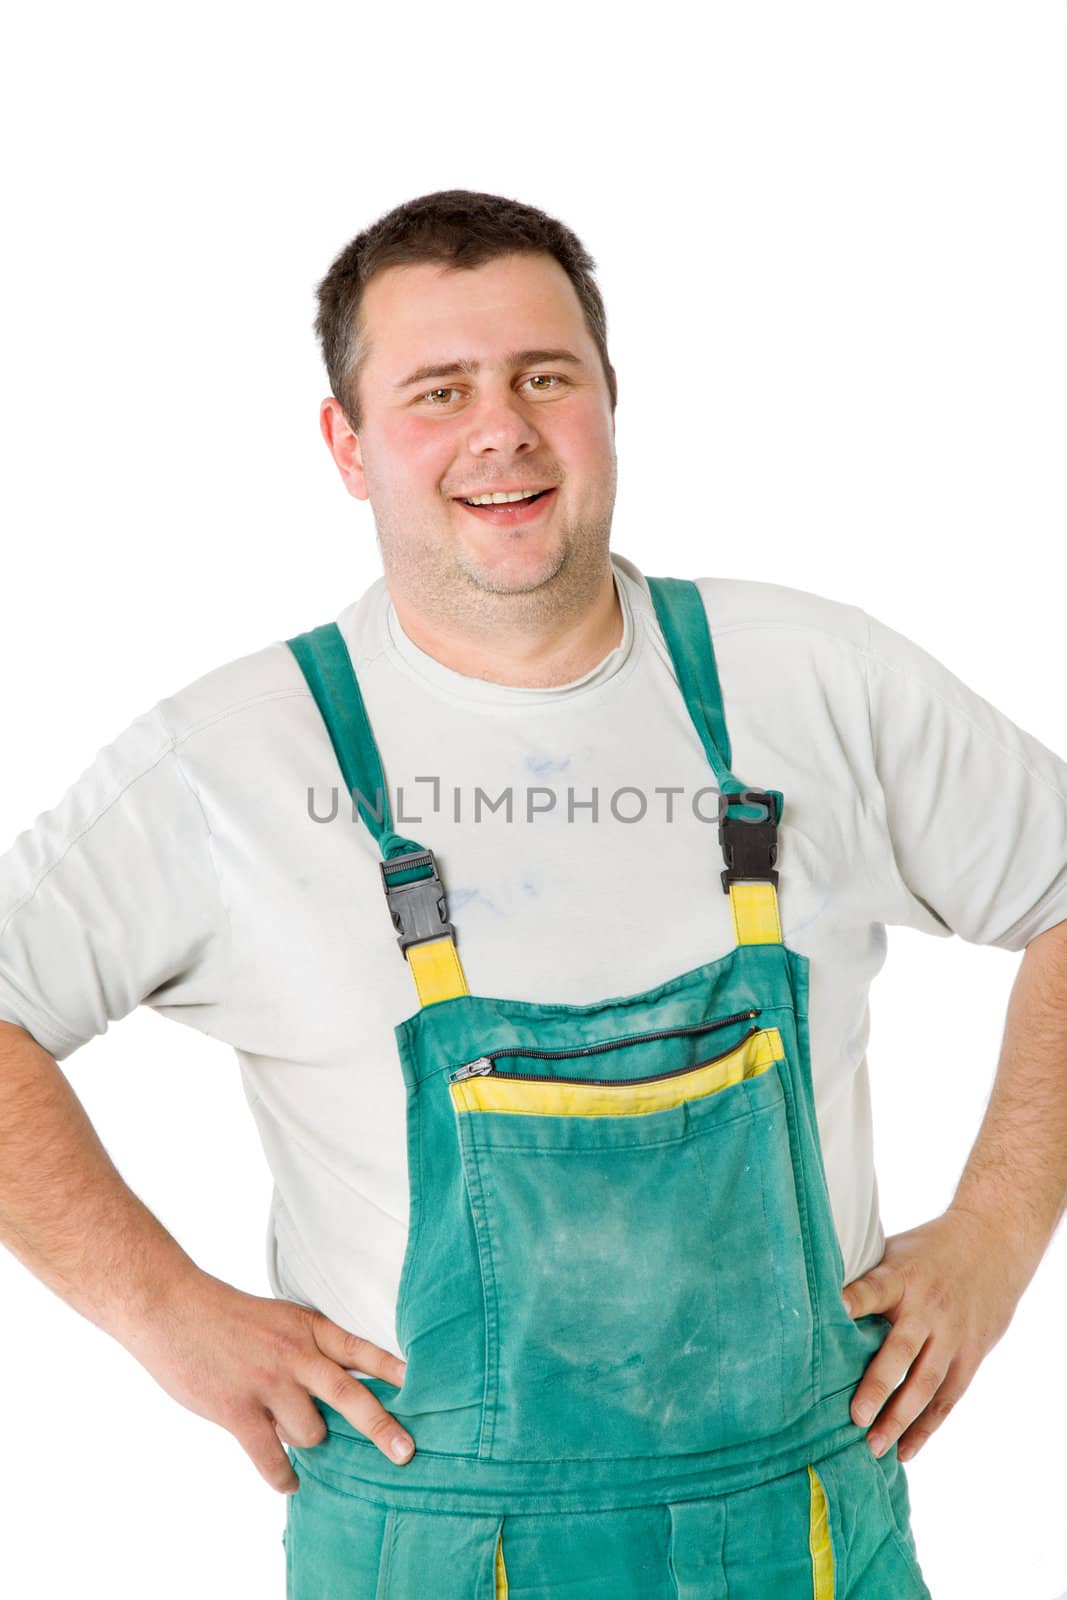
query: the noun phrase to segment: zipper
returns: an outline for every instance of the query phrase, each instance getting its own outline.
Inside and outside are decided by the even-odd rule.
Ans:
[[[696,1070],[694,1066],[679,1068],[647,1077],[622,1080],[600,1080],[584,1078],[568,1078],[545,1074],[498,1072],[494,1063],[499,1058],[511,1056],[550,1060],[566,1059],[600,1053],[633,1044],[706,1032],[761,1015],[761,1008],[751,1008],[729,1016],[702,1023],[629,1036],[584,1047],[553,1051],[546,1051],[533,1048],[504,1048],[492,1051],[463,1065],[449,1074],[449,1082],[457,1082],[478,1075],[492,1075],[507,1079],[572,1083],[635,1085],[673,1077]],[[702,1066],[723,1058],[739,1047],[735,1045],[697,1066]],[[753,1026],[740,1042],[761,1030]]]

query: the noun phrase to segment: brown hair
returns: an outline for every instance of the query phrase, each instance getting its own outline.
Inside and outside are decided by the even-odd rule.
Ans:
[[[614,410],[617,400],[617,376],[608,356],[605,307],[593,276],[596,264],[575,234],[559,221],[536,208],[509,198],[457,188],[425,195],[399,205],[362,231],[337,255],[317,289],[318,309],[315,325],[333,393],[342,406],[354,432],[361,430],[358,372],[366,354],[359,317],[363,292],[373,276],[391,266],[431,262],[455,269],[476,267],[504,255],[544,252],[554,257],[567,273],[577,293],[587,327],[598,349]]]

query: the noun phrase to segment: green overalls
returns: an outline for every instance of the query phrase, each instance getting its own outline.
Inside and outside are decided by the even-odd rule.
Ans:
[[[406,1465],[394,1464],[328,1403],[315,1399],[330,1431],[320,1445],[289,1451],[301,1484],[287,1508],[288,1600],[857,1600],[930,1600],[913,1552],[905,1479],[894,1448],[877,1461],[848,1410],[855,1387],[890,1326],[880,1315],[851,1320],[842,1302],[843,1262],[832,1219],[814,1109],[808,1040],[808,960],[782,944],[775,868],[781,792],[746,789],[734,773],[707,616],[695,583],[667,578],[648,581],[678,682],[719,788],[719,833],[738,946],[728,954],[639,993],[572,1006],[469,994],[432,850],[393,833],[385,780],[348,651],[334,623],[288,640],[325,720],[348,789],[378,844],[387,905],[421,1005],[394,1029],[407,1091],[410,1226],[397,1303],[397,1335],[408,1366],[401,1389],[375,1377],[362,1380],[413,1436],[417,1451]]]

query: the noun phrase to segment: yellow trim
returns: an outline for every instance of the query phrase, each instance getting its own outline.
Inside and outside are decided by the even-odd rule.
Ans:
[[[469,993],[467,981],[451,936],[410,946],[406,953],[416,986],[420,1006],[425,1006],[442,1000]]]
[[[730,885],[729,893],[737,944],[782,943],[782,937],[776,888],[771,882],[738,882]]]
[[[813,1600],[834,1600],[834,1565],[830,1533],[827,1503],[823,1486],[815,1470],[809,1464],[810,1500],[809,1547],[812,1562]]]
[[[450,1084],[454,1105],[460,1111],[495,1111],[522,1114],[577,1116],[621,1116],[646,1114],[707,1096],[764,1072],[785,1053],[778,1028],[767,1028],[754,1033],[726,1056],[712,1064],[698,1064],[687,1072],[669,1078],[651,1079],[636,1084],[580,1083],[517,1080],[478,1075]]]
[[[495,1600],[507,1600],[508,1592],[508,1582],[502,1546],[502,1528],[498,1538],[495,1565]]]

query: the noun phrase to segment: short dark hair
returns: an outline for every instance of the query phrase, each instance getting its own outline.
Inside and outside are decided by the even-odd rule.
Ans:
[[[318,312],[314,323],[333,393],[340,403],[354,432],[359,432],[362,420],[357,378],[365,353],[360,347],[359,315],[363,293],[371,278],[388,267],[418,263],[440,263],[451,269],[473,268],[499,257],[515,254],[547,253],[557,260],[573,283],[589,331],[598,349],[614,411],[617,401],[617,379],[608,355],[606,313],[594,275],[596,264],[575,234],[561,222],[534,207],[510,198],[455,188],[420,196],[395,207],[357,235],[336,257],[317,288]]]

